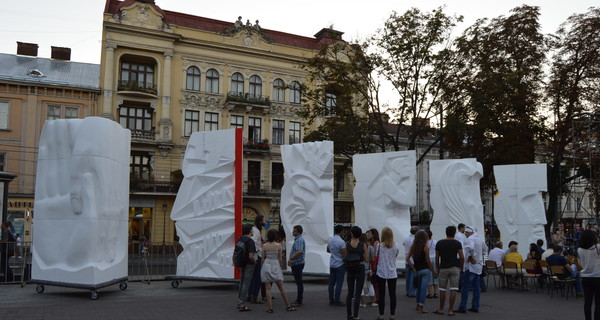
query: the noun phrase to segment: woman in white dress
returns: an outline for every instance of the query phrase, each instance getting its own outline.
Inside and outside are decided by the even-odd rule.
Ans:
[[[283,275],[280,263],[283,256],[282,249],[282,245],[276,241],[277,239],[277,231],[272,229],[267,232],[267,242],[263,244],[263,256],[261,272],[261,280],[266,285],[267,311],[269,313],[273,313],[272,294],[272,283],[275,282],[281,294],[283,301],[286,306],[286,311],[296,311],[297,309],[290,305],[286,291],[283,285]]]

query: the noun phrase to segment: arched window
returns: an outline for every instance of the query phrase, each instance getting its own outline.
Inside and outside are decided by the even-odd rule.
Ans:
[[[250,97],[258,99],[261,98],[262,92],[262,82],[261,78],[255,75],[254,75],[250,77],[249,82],[250,82],[249,93]]]
[[[300,86],[298,82],[294,81],[290,83],[290,103],[292,103],[299,104],[301,101]]]
[[[285,100],[285,85],[283,80],[279,79],[275,79],[273,82],[273,92],[272,99],[275,101],[284,102]]]
[[[234,73],[231,78],[231,91],[236,94],[241,95],[243,95],[244,89],[244,78],[242,74],[238,73]]]
[[[187,69],[186,74],[186,89],[188,90],[199,91],[200,89],[200,77],[201,73],[198,67],[192,66]]]
[[[206,92],[209,93],[219,93],[219,74],[216,70],[212,69],[211,69],[206,72]]]

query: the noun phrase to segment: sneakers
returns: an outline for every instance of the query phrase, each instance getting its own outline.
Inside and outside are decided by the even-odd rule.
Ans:
[[[360,304],[360,307],[365,308],[368,306],[365,304]]]

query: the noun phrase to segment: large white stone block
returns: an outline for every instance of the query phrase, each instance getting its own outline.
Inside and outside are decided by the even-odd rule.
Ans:
[[[434,239],[442,239],[446,237],[445,231],[446,227],[451,225],[456,226],[461,223],[475,227],[480,234],[484,235],[483,207],[480,195],[480,180],[483,175],[482,165],[473,158],[467,158],[465,159],[433,160],[429,162],[429,173],[431,190],[430,201],[433,211],[433,218],[431,224],[431,229]]]
[[[281,206],[280,213],[283,226],[287,236],[287,252],[290,252],[293,241],[292,231],[293,225],[301,225],[303,229],[303,235],[306,245],[305,267],[303,272],[308,273],[325,274],[329,273],[329,255],[326,250],[328,241],[333,232],[333,141],[324,141],[280,146],[284,168],[284,185],[281,192]]]
[[[390,227],[394,234],[394,239],[400,248],[397,264],[398,268],[403,268],[405,264],[405,251],[402,243],[409,234],[410,225],[410,208],[416,204],[416,157],[415,150],[407,151],[391,152],[357,155],[353,155],[353,172],[356,182],[354,190],[355,224],[364,230],[374,228],[381,232],[382,228],[386,226]]]
[[[517,165],[506,165],[494,166],[494,174],[498,191],[494,203],[494,216],[503,241],[506,246],[511,241],[517,241],[519,245],[519,252],[525,257],[528,252],[529,244],[534,243],[539,239],[546,239],[544,226],[546,222],[545,211],[541,192],[547,191],[547,179],[546,164],[521,164]]]
[[[182,166],[184,177],[171,213],[171,219],[176,221],[176,228],[183,250],[177,260],[177,276],[190,277],[224,279],[234,279],[234,267],[232,263],[232,256],[235,243],[235,186],[236,145],[242,142],[236,142],[236,129],[215,131],[194,132],[189,140]]]
[[[47,121],[41,135],[39,148],[35,196],[35,221],[32,228],[32,278],[38,280],[91,286],[127,277],[127,262],[129,183],[130,131],[122,128],[118,123],[104,118],[90,117],[83,119],[55,120]]]

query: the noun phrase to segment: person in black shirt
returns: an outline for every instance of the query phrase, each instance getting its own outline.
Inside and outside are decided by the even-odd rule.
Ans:
[[[439,309],[433,312],[437,314],[443,314],[446,295],[446,291],[450,289],[449,308],[448,315],[454,315],[453,308],[457,292],[461,270],[464,262],[464,257],[461,243],[454,239],[456,232],[456,227],[452,226],[448,226],[446,229],[447,238],[444,239],[437,242],[436,247],[436,264],[438,272],[440,296],[440,305]]]
[[[256,265],[255,254],[257,252],[256,248],[255,243],[251,238],[252,234],[252,225],[245,225],[242,229],[242,235],[237,242],[243,242],[245,245],[247,255],[247,264],[244,266],[240,266],[240,275],[239,297],[238,311],[252,311],[246,304],[247,297],[255,266]]]

